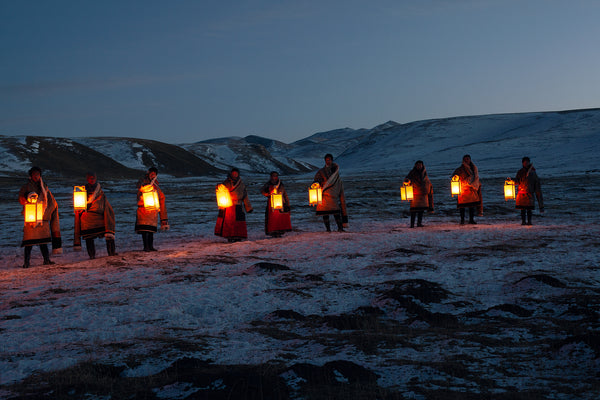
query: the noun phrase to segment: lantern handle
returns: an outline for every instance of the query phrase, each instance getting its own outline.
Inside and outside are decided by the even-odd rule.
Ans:
[[[27,197],[27,201],[30,203],[36,203],[38,199],[38,194],[34,192],[30,192]]]

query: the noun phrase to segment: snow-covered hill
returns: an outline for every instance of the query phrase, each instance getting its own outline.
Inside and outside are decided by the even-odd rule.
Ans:
[[[598,172],[594,162],[600,150],[600,109],[581,110],[472,116],[438,119],[401,124],[389,121],[370,129],[343,128],[314,134],[304,139],[288,144],[254,135],[243,137],[220,138],[194,143],[177,145],[135,138],[52,138],[0,136],[0,150],[4,154],[0,163],[0,176],[21,176],[32,164],[38,164],[50,175],[66,176],[80,175],[82,170],[101,168],[113,176],[128,176],[152,166],[158,166],[162,173],[178,177],[210,175],[236,167],[246,172],[263,174],[275,169],[285,175],[308,172],[322,166],[325,153],[333,154],[346,173],[360,174],[381,171],[396,173],[410,169],[416,160],[421,159],[432,174],[446,175],[459,164],[464,154],[470,154],[482,173],[492,176],[510,175],[519,167],[521,157],[528,155],[540,170],[555,174],[581,173],[583,165],[591,166],[583,172]]]
[[[373,129],[358,143],[341,154],[337,160],[346,170],[355,173],[374,171],[408,171],[417,159],[423,160],[429,171],[440,174],[447,174],[459,165],[464,154],[470,154],[482,174],[494,176],[511,176],[519,167],[522,156],[529,156],[539,169],[553,175],[586,172],[600,172],[600,167],[594,162],[600,152],[600,109],[574,111],[492,115],[440,119],[401,124],[388,123],[386,127]]]

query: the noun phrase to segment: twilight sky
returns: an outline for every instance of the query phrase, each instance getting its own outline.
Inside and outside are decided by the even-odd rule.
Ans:
[[[367,129],[389,120],[404,123],[424,119],[495,113],[563,110],[600,107],[600,2],[595,0],[389,0],[295,1],[185,0],[172,1],[0,0],[0,135],[83,136],[121,136],[147,138],[173,143],[189,143],[214,137],[260,135],[289,143],[320,131],[346,127]]]

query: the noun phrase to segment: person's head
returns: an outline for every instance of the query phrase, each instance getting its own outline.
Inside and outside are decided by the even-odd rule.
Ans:
[[[272,182],[276,182],[280,179],[279,178],[278,172],[274,171],[273,170],[270,174],[270,181]]]
[[[331,165],[333,162],[333,155],[328,153],[328,154],[325,155],[324,158],[326,166],[331,166]]]
[[[416,161],[414,166],[418,171],[419,169],[419,171],[424,169],[424,165],[423,161],[419,160],[417,161]]]
[[[467,163],[467,164],[471,163],[471,156],[469,154],[465,154],[467,155],[464,155],[462,161],[463,159],[463,163]]]
[[[531,163],[530,158],[528,157],[523,157],[522,159],[522,163],[523,167],[528,167]]]
[[[233,168],[230,173],[230,175],[233,179],[237,179],[239,177],[240,173],[238,168]]]
[[[148,177],[151,179],[153,179],[157,177],[158,171],[156,167],[152,167],[148,169]]]
[[[94,172],[87,172],[86,177],[87,182],[89,185],[93,185],[96,183],[97,179],[96,173]]]
[[[28,172],[30,179],[35,182],[39,182],[41,178],[42,174],[42,172],[41,168],[37,166],[33,166]]]

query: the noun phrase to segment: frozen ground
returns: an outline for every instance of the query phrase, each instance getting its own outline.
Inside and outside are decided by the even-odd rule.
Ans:
[[[245,177],[256,212],[248,215],[250,240],[232,245],[212,235],[216,214],[213,189],[216,179],[163,180],[173,230],[156,235],[157,254],[140,252],[141,240],[133,232],[135,190],[131,182],[107,182],[102,184],[117,213],[117,257],[104,257],[103,243],[97,242],[100,259],[88,260],[85,252],[71,252],[72,216],[68,183],[49,182],[59,200],[65,254],[55,257],[56,266],[42,266],[38,249],[34,249],[33,268],[21,270],[21,219],[15,193],[19,187],[8,185],[0,195],[2,226],[0,252],[0,398],[105,398],[349,398],[466,398],[515,398],[596,399],[600,394],[600,227],[598,215],[600,177],[592,175],[554,178],[542,175],[546,205],[546,215],[534,214],[534,227],[522,227],[513,203],[502,200],[502,177],[484,180],[485,214],[476,226],[461,226],[445,180],[434,180],[437,213],[425,217],[426,228],[408,229],[407,206],[398,200],[398,183],[386,177],[344,176],[350,216],[349,232],[326,234],[304,198],[311,176],[283,179],[292,198],[294,231],[280,239],[266,239],[262,231],[265,200],[257,192],[265,177]]]

